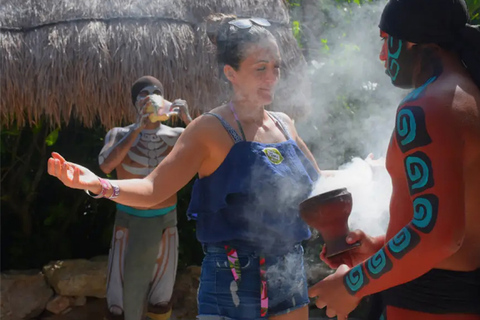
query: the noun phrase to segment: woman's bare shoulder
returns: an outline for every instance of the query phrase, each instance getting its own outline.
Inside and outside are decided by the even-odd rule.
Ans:
[[[287,114],[283,112],[276,111],[274,112],[270,112],[272,113],[278,117],[282,120],[289,123],[293,123],[292,119]]]
[[[225,113],[225,106],[219,106],[207,112],[196,118],[191,122],[187,128],[187,130],[196,134],[204,133],[206,134],[210,134],[222,128],[221,122],[219,121],[217,117],[208,114],[208,113],[213,114],[220,115],[218,116],[224,117]]]
[[[288,126],[288,127],[292,133],[295,129],[295,125],[294,122],[290,116],[283,112],[269,112],[271,113],[279,119],[284,125]]]

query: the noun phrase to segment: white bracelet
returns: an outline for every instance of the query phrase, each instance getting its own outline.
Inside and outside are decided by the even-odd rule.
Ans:
[[[103,197],[105,197],[107,189],[108,189],[108,183],[112,184],[107,180],[98,177],[98,179],[100,183],[102,188],[101,192],[97,195],[95,196],[90,193],[89,190],[83,190],[87,193],[86,194],[95,199],[99,199]]]

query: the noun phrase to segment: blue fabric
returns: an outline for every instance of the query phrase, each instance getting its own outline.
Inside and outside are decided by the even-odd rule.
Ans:
[[[187,213],[188,217],[197,221],[197,239],[203,243],[230,243],[236,241],[248,243],[256,248],[263,249],[267,252],[282,252],[284,248],[309,238],[311,234],[309,229],[300,217],[298,204],[310,195],[314,181],[318,178],[318,174],[313,166],[293,140],[291,139],[281,143],[267,144],[255,142],[242,141],[235,143],[221,165],[212,175],[196,180],[193,187],[191,200]],[[284,159],[280,164],[273,163],[265,153],[272,148],[276,148]]]
[[[167,214],[176,208],[176,204],[172,206],[164,208],[154,209],[145,209],[147,210],[133,208],[125,205],[120,204],[116,203],[117,210],[122,211],[128,214],[140,217],[146,218],[155,217]]]
[[[198,294],[199,320],[204,316],[221,316],[216,319],[254,320],[267,319],[260,317],[260,283],[259,254],[254,251],[243,249],[237,250],[241,268],[242,277],[236,293],[239,299],[239,306],[235,305],[230,288],[231,284],[234,279],[227,258],[224,247],[220,246],[204,245],[205,256],[203,261]],[[267,283],[269,303],[268,316],[284,314],[305,306],[309,303],[306,277],[303,261],[303,247],[298,244],[289,248],[289,253],[278,256],[269,255],[265,256],[266,265]]]

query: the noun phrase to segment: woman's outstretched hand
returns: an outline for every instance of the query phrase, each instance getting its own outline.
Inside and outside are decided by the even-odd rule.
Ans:
[[[59,154],[54,151],[48,161],[48,173],[53,176],[57,177],[63,184],[70,188],[88,190],[98,195],[102,189],[99,179],[95,174],[85,167],[67,161]]]

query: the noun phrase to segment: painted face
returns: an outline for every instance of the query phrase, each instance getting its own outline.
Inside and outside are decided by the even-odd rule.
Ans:
[[[386,73],[391,79],[393,85],[402,88],[413,88],[413,80],[415,64],[417,60],[418,54],[416,47],[409,42],[401,40],[389,35],[382,31],[381,31],[380,36],[384,41],[380,55],[380,60],[385,62]]]
[[[162,95],[162,91],[156,86],[149,86],[144,88],[143,88],[137,96],[136,103],[137,110],[142,113],[151,114],[150,120],[153,122],[161,121],[160,116],[167,113],[166,106],[164,102]],[[147,104],[143,106],[143,110],[140,110],[141,106],[139,103],[142,100],[149,95],[150,100]]]
[[[144,88],[143,88],[137,96],[136,101],[142,100],[144,98],[149,95],[156,95],[163,96],[163,94],[161,90],[156,86],[148,86]]]
[[[280,56],[277,44],[274,39],[267,39],[261,43],[251,45],[246,49],[244,59],[240,64],[238,70],[233,70],[235,76],[230,79],[235,90],[239,94],[249,101],[265,105],[270,104],[273,100],[275,87],[280,77]]]

